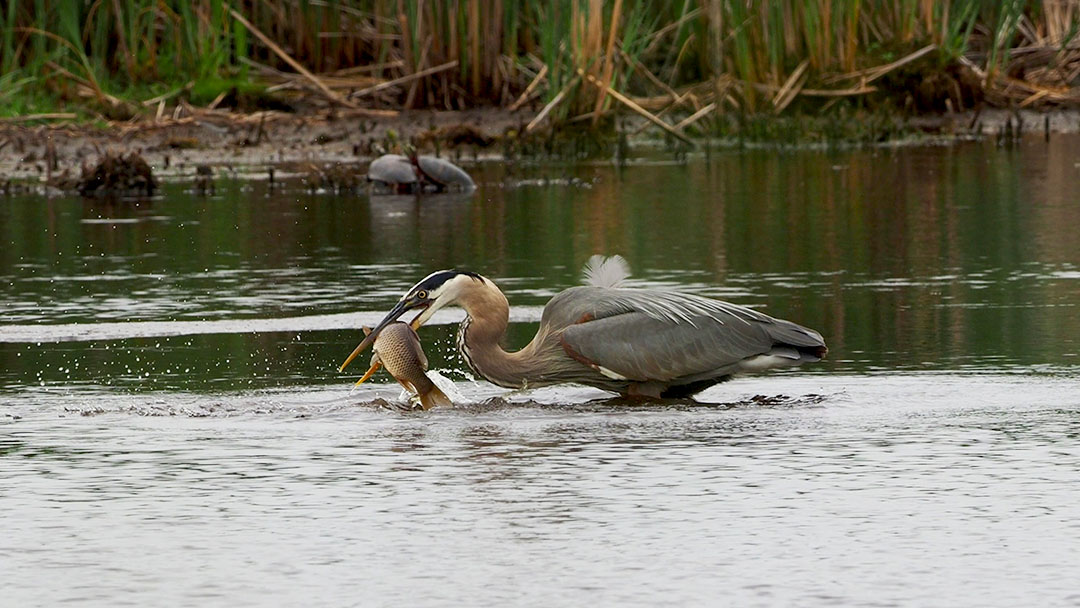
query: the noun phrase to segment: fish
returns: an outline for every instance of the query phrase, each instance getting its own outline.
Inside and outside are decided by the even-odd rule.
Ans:
[[[417,396],[423,409],[428,410],[434,407],[454,405],[449,397],[427,376],[428,362],[415,329],[411,325],[399,321],[389,325],[380,332],[373,345],[374,352],[369,369],[357,383],[358,386],[376,373],[381,366],[385,366],[387,370],[405,390]],[[362,327],[365,335],[369,335],[372,329],[368,327]]]

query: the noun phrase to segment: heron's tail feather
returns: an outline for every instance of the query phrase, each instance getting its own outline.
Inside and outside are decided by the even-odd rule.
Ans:
[[[584,280],[585,284],[597,287],[618,287],[630,274],[630,268],[625,259],[618,255],[607,257],[600,255],[592,255],[586,264],[584,270]]]
[[[424,410],[428,410],[434,407],[452,407],[453,403],[445,393],[436,386],[432,386],[431,390],[425,393],[419,394],[419,399]]]

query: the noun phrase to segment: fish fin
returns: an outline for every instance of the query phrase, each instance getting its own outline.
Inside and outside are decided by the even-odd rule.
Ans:
[[[373,328],[366,326],[362,326],[361,329],[363,332],[365,336],[371,335],[370,334]]]
[[[424,410],[428,410],[434,407],[452,407],[453,403],[447,395],[435,385],[431,390],[424,394],[419,395],[422,406]]]

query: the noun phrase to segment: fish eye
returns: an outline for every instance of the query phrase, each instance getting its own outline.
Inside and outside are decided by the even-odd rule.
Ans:
[[[416,297],[419,299],[424,300],[422,299],[427,299],[429,293],[425,290],[421,290],[416,293]]]

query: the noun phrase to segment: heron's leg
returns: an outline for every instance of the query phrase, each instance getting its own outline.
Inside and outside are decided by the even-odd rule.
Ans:
[[[664,398],[683,399],[688,398],[714,385],[731,379],[732,375],[728,375],[719,377],[706,379],[691,383],[672,386],[664,390],[660,395]]]
[[[666,385],[656,382],[632,382],[629,385],[625,395],[631,398],[654,399],[659,399]]]

